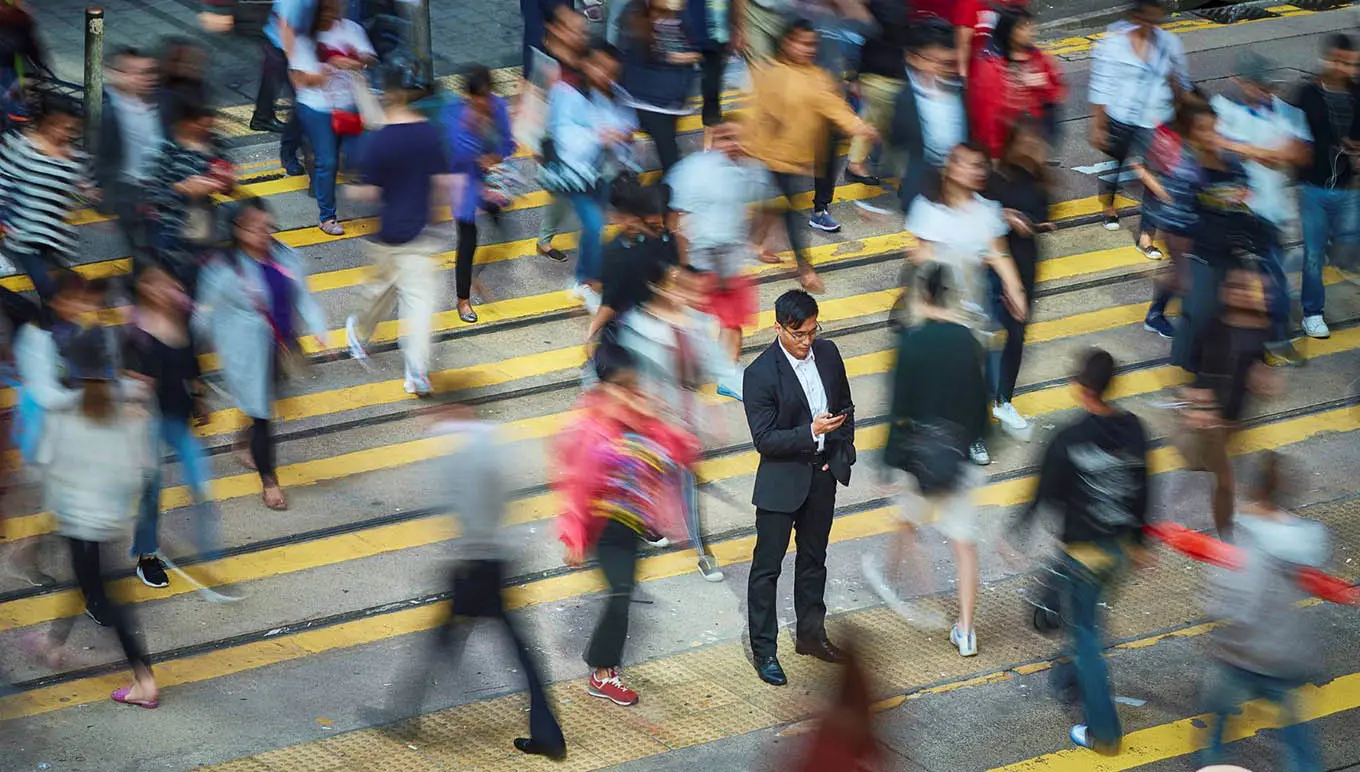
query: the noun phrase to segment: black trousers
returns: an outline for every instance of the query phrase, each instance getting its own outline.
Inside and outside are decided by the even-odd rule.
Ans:
[[[620,664],[628,630],[630,608],[640,539],[638,534],[627,526],[612,519],[604,528],[596,546],[597,559],[608,586],[608,594],[604,610],[588,645],[584,660],[591,668],[615,668]]]
[[[729,54],[726,46],[702,51],[701,69],[702,123],[706,128],[723,123],[723,112],[721,102],[721,92],[724,73]]]
[[[1144,151],[1147,140],[1148,130],[1110,119],[1107,123],[1107,153],[1116,163],[1116,167],[1108,177],[1108,181],[1102,179],[1100,183],[1100,195],[1103,203],[1112,207],[1119,190],[1120,178],[1124,172],[1129,158]]]
[[[132,630],[133,622],[131,613],[127,608],[117,604],[107,595],[102,572],[100,551],[102,545],[98,542],[86,541],[67,537],[72,569],[87,606],[96,616],[115,632],[129,665],[134,666],[149,667],[150,661],[140,641]],[[59,645],[64,645],[74,624],[76,617],[68,617],[57,622],[52,628],[52,638]]]
[[[814,179],[814,211],[824,211],[828,208],[834,196],[837,178],[836,173],[838,157],[837,150],[842,137],[833,130],[828,133],[828,145],[825,149],[825,163],[822,169],[822,173]]]
[[[656,147],[663,176],[680,160],[677,133],[679,116],[671,114],[638,109],[636,112],[640,128],[651,137]]]
[[[455,275],[456,281],[456,295],[458,300],[466,300],[470,298],[472,276],[475,254],[478,243],[478,229],[475,221],[458,221],[457,226],[457,233],[458,241],[457,246]]]
[[[827,573],[825,562],[835,505],[836,483],[830,472],[818,467],[813,473],[808,497],[796,512],[780,513],[756,508],[757,541],[753,553],[748,585],[748,621],[752,652],[757,660],[775,655],[777,648],[778,618],[776,597],[778,583],[791,532],[796,532],[796,550],[794,584],[794,601],[797,637],[801,640],[818,641],[825,633],[825,609],[824,594]]]
[[[803,230],[806,226],[800,222],[799,212],[793,208],[793,201],[796,194],[795,183],[799,176],[786,173],[772,172],[771,176],[775,185],[780,192],[788,201],[788,207],[784,210],[783,217],[790,247],[794,253],[797,264],[801,270],[809,265],[806,253],[806,244]]]
[[[253,119],[267,120],[276,117],[276,103],[279,96],[284,93],[294,95],[289,79],[287,58],[283,50],[266,41],[262,46],[263,54],[261,77]],[[295,108],[291,110],[281,134],[280,147],[280,157],[285,168],[298,164],[298,154],[302,147],[303,133]]]
[[[254,418],[249,431],[249,446],[251,457],[262,480],[276,482],[275,451],[271,422],[267,419]]]
[[[548,702],[540,667],[513,619],[505,611],[502,590],[507,572],[505,562],[498,560],[462,561],[453,568],[451,580],[453,598],[449,616],[437,632],[428,657],[414,659],[396,697],[402,719],[417,715],[425,699],[436,666],[451,666],[452,671],[458,669],[468,636],[476,619],[496,620],[505,631],[526,678],[530,700],[529,721],[531,738],[546,746],[556,747],[564,744],[563,732]]]

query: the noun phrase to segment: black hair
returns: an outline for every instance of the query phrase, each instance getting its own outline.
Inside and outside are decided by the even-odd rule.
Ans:
[[[922,298],[927,304],[937,307],[943,307],[949,291],[946,281],[948,268],[938,263],[933,261],[926,264],[921,270],[922,272],[919,277]]]
[[[618,212],[639,217],[664,216],[669,210],[671,188],[666,184],[644,185],[633,175],[621,175],[614,180],[610,188],[610,206]]]
[[[89,290],[89,281],[76,271],[69,269],[60,269],[54,273],[53,282],[54,286],[53,297],[66,296],[85,293]]]
[[[926,48],[937,47],[954,50],[956,39],[953,27],[943,20],[933,17],[924,21],[909,31],[909,48],[914,51],[919,51]]]
[[[1352,52],[1357,50],[1357,45],[1354,39],[1349,34],[1337,32],[1327,36],[1324,41],[1323,48],[1324,53],[1328,53],[1336,51],[1347,52]]]
[[[1130,12],[1136,14],[1148,9],[1155,9],[1165,11],[1166,7],[1165,0],[1132,0]]]
[[[176,100],[174,107],[174,121],[196,121],[216,116],[216,112],[202,103],[185,100]]]
[[[1114,376],[1115,363],[1111,354],[1103,349],[1095,348],[1087,352],[1083,358],[1081,366],[1075,378],[1077,384],[1089,390],[1098,397],[1103,398]]]
[[[1013,46],[1013,38],[1015,29],[1025,22],[1034,18],[1033,14],[1027,9],[1023,7],[1017,7],[1000,13],[993,32],[993,37],[1000,52],[1007,61],[1016,52]]]
[[[599,380],[604,383],[615,383],[623,373],[636,371],[636,359],[630,351],[618,342],[620,325],[617,319],[610,321],[601,329],[593,356],[594,369]]]
[[[616,61],[622,61],[622,54],[619,48],[612,44],[604,40],[593,41],[590,47],[590,55],[598,53],[603,54]]]
[[[801,289],[792,289],[784,293],[776,299],[774,306],[775,319],[778,324],[786,328],[797,328],[808,320],[818,315],[819,311],[817,302],[809,293]]]
[[[780,35],[780,39],[781,43],[797,32],[817,32],[811,21],[806,18],[796,18],[789,22]]]
[[[38,104],[38,118],[36,122],[40,123],[54,116],[62,115],[79,118],[83,116],[83,112],[80,103],[71,97],[49,89],[44,89],[37,92]]]
[[[492,87],[492,79],[490,70],[483,65],[477,64],[472,67],[465,76],[465,91],[468,96],[490,96]]]

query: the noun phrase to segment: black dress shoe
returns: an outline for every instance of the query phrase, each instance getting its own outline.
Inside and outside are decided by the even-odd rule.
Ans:
[[[882,179],[876,175],[863,175],[855,174],[847,168],[844,173],[845,180],[849,183],[856,183],[871,186],[882,186]]]
[[[756,670],[761,680],[771,685],[780,686],[787,684],[787,678],[778,661],[776,656],[770,656],[756,661]]]
[[[551,745],[529,738],[516,738],[513,742],[515,748],[525,754],[543,756],[555,761],[566,760],[567,754],[565,743],[557,745]]]
[[[252,117],[248,127],[253,131],[275,133],[279,133],[283,131],[285,124],[274,117]]]
[[[809,655],[826,662],[837,664],[845,662],[846,658],[845,653],[829,641],[825,636],[818,641],[797,641],[795,649],[799,655]]]

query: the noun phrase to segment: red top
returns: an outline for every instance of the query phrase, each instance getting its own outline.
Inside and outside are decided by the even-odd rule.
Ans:
[[[998,9],[1011,9],[1027,7],[1030,0],[954,0],[954,14],[950,17],[953,25],[961,27],[972,27],[978,37],[989,37],[995,28],[999,16]]]
[[[991,157],[999,159],[1011,128],[1021,115],[1041,116],[1048,106],[1061,103],[1066,96],[1066,87],[1061,74],[1051,57],[1036,49],[1032,50],[1029,58],[1022,62],[1008,62],[995,50],[989,48],[973,60],[966,95],[971,135],[987,149]]]

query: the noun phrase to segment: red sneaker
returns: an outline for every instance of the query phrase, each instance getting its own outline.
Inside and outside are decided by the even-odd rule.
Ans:
[[[640,700],[637,693],[623,685],[616,669],[609,669],[609,677],[600,680],[593,672],[589,679],[588,692],[591,696],[610,700],[619,706],[630,706],[635,704]]]

